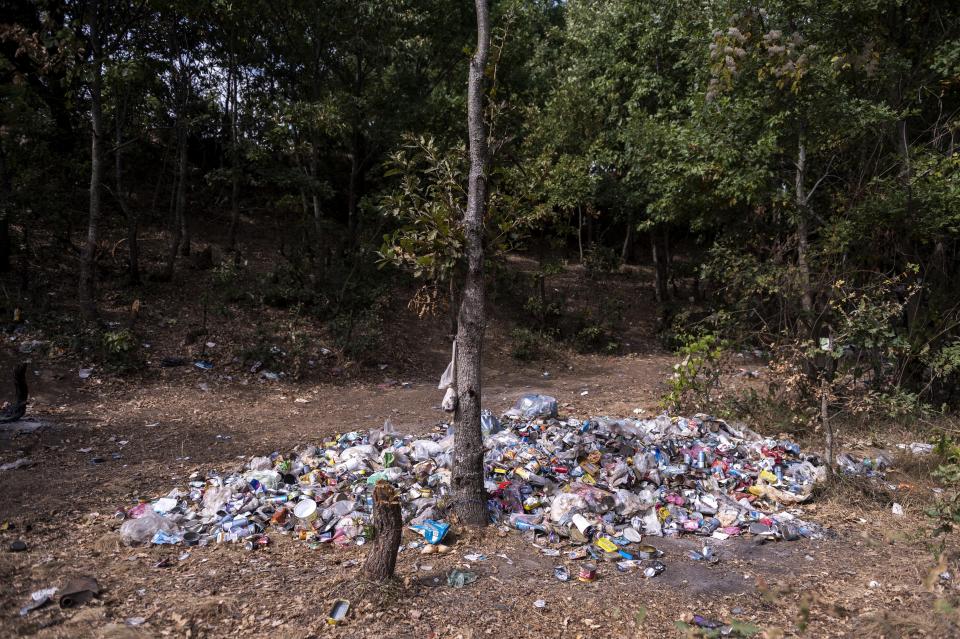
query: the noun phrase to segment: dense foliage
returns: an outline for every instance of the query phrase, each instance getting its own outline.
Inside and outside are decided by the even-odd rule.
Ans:
[[[675,325],[664,333],[758,348],[772,353],[786,390],[801,398],[829,392],[830,401],[854,410],[956,406],[960,398],[960,153],[960,5],[951,0],[654,2],[644,0],[494,1],[487,118],[493,159],[487,232],[491,256],[530,250],[541,264],[528,302],[535,332],[548,333],[557,302],[547,298],[543,281],[557,272],[555,257],[581,262],[598,278],[627,261],[652,264],[652,290]],[[150,227],[166,229],[170,257],[154,277],[172,278],[197,224],[221,228],[223,250],[243,250],[244,231],[284,234],[276,278],[285,285],[276,302],[313,305],[329,317],[353,308],[370,314],[372,281],[399,267],[421,280],[416,302],[421,312],[451,307],[463,258],[461,221],[465,198],[465,80],[473,33],[470,6],[433,0],[201,1],[0,1],[0,267],[28,269],[61,252],[84,260],[83,241],[93,238],[93,262],[104,257],[103,238],[123,234],[128,279],[141,283],[137,238]]]

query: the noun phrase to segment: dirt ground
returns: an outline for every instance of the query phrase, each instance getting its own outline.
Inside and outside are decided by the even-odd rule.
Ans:
[[[27,421],[0,427],[0,465],[25,457],[31,464],[0,473],[0,636],[71,637],[479,637],[681,637],[677,623],[695,615],[755,625],[766,636],[947,636],[957,632],[957,539],[947,535],[939,565],[923,507],[931,501],[931,486],[895,472],[887,479],[906,508],[905,517],[894,517],[887,501],[861,498],[849,491],[801,507],[800,516],[823,524],[829,533],[825,539],[761,544],[747,537],[714,543],[721,561],[710,566],[687,557],[697,539],[654,539],[664,553],[665,573],[652,579],[602,563],[595,583],[561,582],[552,576],[555,564],[564,563],[575,573],[575,562],[543,555],[517,531],[454,531],[451,554],[423,556],[412,550],[400,553],[397,583],[379,590],[357,579],[365,547],[310,549],[301,542],[273,533],[270,547],[253,553],[240,546],[127,548],[120,545],[115,510],[184,486],[191,472],[228,471],[254,456],[321,441],[331,434],[379,427],[388,419],[402,432],[428,433],[445,419],[435,382],[448,357],[442,328],[421,324],[410,313],[397,315],[381,364],[353,370],[339,359],[317,363],[323,374],[269,380],[250,372],[224,351],[263,322],[282,322],[280,315],[212,320],[201,352],[216,363],[212,370],[158,367],[162,355],[199,355],[180,341],[186,321],[175,330],[169,318],[196,293],[169,285],[145,304],[143,338],[150,344],[145,372],[127,378],[95,368],[85,380],[78,373],[86,363],[50,352],[29,355],[31,400]],[[498,413],[525,391],[543,391],[558,397],[564,415],[654,415],[675,358],[652,345],[648,288],[630,279],[619,283],[627,303],[626,347],[617,355],[565,355],[537,364],[519,365],[508,356],[507,323],[496,319],[488,329],[483,404]],[[77,609],[62,610],[55,605],[19,616],[32,592],[79,575],[95,576],[103,590],[99,598]],[[488,558],[468,566],[479,578],[460,590],[446,585],[446,574],[473,551]],[[0,371],[22,357],[21,343],[50,337],[26,332],[11,338],[0,361]],[[133,294],[115,290],[104,293],[108,316],[121,317]],[[327,625],[327,614],[336,597],[349,598],[353,607],[344,624]],[[7,550],[17,538],[28,544],[25,553]],[[750,426],[772,435],[764,423]]]
[[[94,375],[81,381],[74,370],[43,370],[34,379],[33,419],[42,424],[30,433],[14,425],[3,430],[2,462],[28,456],[33,465],[3,472],[0,520],[10,524],[0,535],[5,550],[14,538],[27,541],[27,552],[0,554],[0,627],[4,636],[72,637],[235,636],[311,637],[322,636],[470,637],[484,634],[559,637],[598,636],[678,636],[674,623],[689,614],[751,622],[773,636],[898,636],[905,631],[933,631],[941,620],[932,619],[936,587],[924,586],[936,564],[921,529],[926,523],[914,507],[901,520],[880,506],[816,504],[803,507],[803,516],[830,526],[831,536],[825,540],[760,544],[743,538],[717,544],[721,562],[709,566],[686,557],[696,540],[654,540],[665,554],[666,572],[652,580],[602,564],[596,583],[558,582],[552,575],[557,559],[544,556],[518,533],[489,530],[480,537],[457,537],[450,555],[424,557],[411,550],[400,554],[397,584],[387,592],[364,592],[356,580],[364,548],[310,550],[300,542],[275,534],[268,549],[250,553],[238,545],[197,548],[127,548],[119,546],[114,510],[181,485],[191,472],[229,468],[254,455],[322,440],[326,434],[381,425],[387,418],[402,431],[429,432],[444,416],[435,408],[441,396],[430,379],[411,380],[410,388],[360,382],[337,385],[217,381],[214,374],[182,367],[149,383],[130,383]],[[661,383],[673,360],[662,353],[627,357],[583,357],[542,377],[543,370],[488,366],[485,405],[504,411],[522,390],[543,390],[559,397],[567,414],[632,414],[634,409],[654,410]],[[100,600],[75,611],[49,607],[20,618],[18,611],[33,590],[57,584],[74,575],[94,575],[104,589]],[[480,578],[460,591],[447,586],[445,574],[472,551],[489,557],[471,566]],[[344,625],[328,626],[324,619],[337,594],[352,600],[353,611]]]

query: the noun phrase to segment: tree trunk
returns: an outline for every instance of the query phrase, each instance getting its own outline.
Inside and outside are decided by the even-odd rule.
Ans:
[[[178,176],[175,194],[172,230],[172,236],[163,279],[168,280],[172,279],[174,271],[176,258],[182,239],[183,227],[181,220],[185,203],[185,193],[187,150],[185,125],[181,122],[177,123],[178,151]]]
[[[633,236],[633,229],[634,225],[632,216],[627,219],[627,226],[624,240],[621,252],[621,261],[624,265],[628,263],[631,251]]]
[[[651,245],[652,259],[655,269],[655,298],[658,303],[662,303],[666,301],[669,295],[667,284],[667,274],[666,253],[665,249],[661,244],[657,230],[653,229],[651,232]]]
[[[125,119],[127,105],[125,96],[123,107],[115,118],[115,141],[116,145],[115,158],[115,178],[116,198],[127,223],[127,235],[129,255],[128,262],[128,280],[131,285],[137,285],[141,283],[139,264],[138,224],[139,223],[138,214],[130,208],[123,185],[123,123]]]
[[[485,315],[483,228],[486,210],[488,157],[487,132],[484,116],[484,75],[487,62],[490,34],[488,0],[475,0],[477,20],[477,47],[470,64],[468,87],[468,119],[470,166],[467,206],[464,219],[467,267],[460,308],[457,339],[457,398],[452,485],[455,512],[463,524],[471,526],[485,526],[489,520],[486,491],[484,486],[483,449],[480,420],[481,398],[481,365]]]
[[[807,217],[808,197],[805,190],[806,168],[806,149],[802,131],[798,147],[798,156],[796,168],[795,183],[797,215],[797,266],[800,278],[801,294],[801,307],[807,320],[812,312],[813,304],[813,298],[811,286],[811,278],[808,257],[809,230]]]
[[[449,284],[449,298],[450,332],[449,334],[451,339],[455,339],[458,331],[457,322],[458,307],[457,302],[457,293],[454,278],[451,277]]]
[[[820,390],[821,400],[821,417],[825,440],[826,467],[828,480],[832,481],[834,473],[835,456],[834,449],[834,437],[833,426],[828,413],[828,397],[829,391],[828,384],[825,374],[821,379],[821,386]]]
[[[583,221],[582,208],[579,204],[577,208],[578,214],[578,225],[577,236],[579,255],[579,259],[581,265],[584,259],[583,244]]]
[[[230,112],[230,148],[231,180],[231,214],[227,245],[228,250],[234,250],[240,221],[239,195],[240,179],[240,171],[238,129],[237,119],[238,99],[238,71],[235,53],[231,54],[230,82],[228,88],[228,101]]]
[[[358,126],[355,126],[352,136],[351,166],[348,185],[348,228],[352,242],[355,238],[359,223],[358,217],[358,204],[360,184],[360,168],[362,149],[362,137]]]
[[[313,217],[315,230],[319,238],[322,234],[322,212],[320,202],[319,194],[315,191],[312,196]],[[315,189],[318,177],[319,169],[319,153],[318,146],[316,143],[312,145],[311,154],[311,162],[310,169]]]
[[[10,261],[11,249],[11,243],[9,229],[9,212],[4,211],[0,220],[0,273],[5,273],[10,271],[11,267]]]
[[[399,499],[393,487],[386,480],[381,480],[376,483],[373,494],[374,503],[372,517],[372,523],[376,536],[368,551],[363,570],[365,577],[370,580],[381,583],[388,581],[394,574],[402,530],[402,519]]]
[[[83,317],[89,320],[96,316],[95,262],[99,222],[101,211],[101,186],[103,173],[102,154],[103,127],[102,104],[102,50],[100,38],[100,0],[94,0],[92,6],[92,17],[90,27],[90,38],[93,61],[91,89],[91,164],[88,225],[87,236],[81,255],[79,289],[78,294],[80,310]]]
[[[11,245],[9,227],[12,205],[12,184],[10,176],[7,170],[5,156],[2,148],[0,148],[0,273],[9,272],[10,268]]]
[[[178,190],[178,210],[177,217],[180,222],[181,230],[180,255],[188,258],[191,254],[191,228],[185,206],[180,204],[182,196],[185,201],[186,171],[181,172],[181,180],[178,189],[184,189],[184,195],[180,196]],[[184,156],[183,163],[184,169],[186,166],[186,160]],[[186,150],[186,144],[183,149]]]

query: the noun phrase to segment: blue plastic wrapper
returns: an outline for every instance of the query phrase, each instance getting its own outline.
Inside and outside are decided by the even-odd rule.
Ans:
[[[410,528],[420,533],[429,544],[437,544],[441,542],[448,532],[450,525],[449,523],[439,522],[431,519],[427,519],[421,524],[415,524],[410,526]]]
[[[151,540],[151,543],[157,545],[175,545],[181,543],[182,539],[182,535],[178,533],[170,533],[162,530],[158,530]]]

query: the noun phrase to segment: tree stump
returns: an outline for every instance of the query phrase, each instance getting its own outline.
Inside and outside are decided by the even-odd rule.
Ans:
[[[375,536],[368,552],[363,571],[367,579],[377,582],[385,582],[393,576],[402,532],[402,516],[398,497],[393,487],[387,481],[381,480],[375,484],[373,496],[374,502],[372,520]]]

